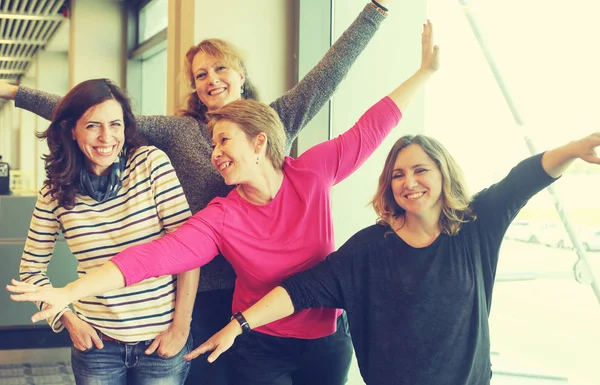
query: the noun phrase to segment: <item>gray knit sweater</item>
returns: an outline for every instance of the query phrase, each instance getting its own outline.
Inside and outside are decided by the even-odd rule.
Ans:
[[[270,104],[279,115],[286,130],[288,150],[301,129],[308,123],[330,98],[353,64],[375,33],[384,17],[368,3],[352,24],[328,51],[321,61],[293,88]],[[151,145],[158,147],[168,155],[177,173],[192,212],[195,213],[205,207],[214,197],[225,197],[232,188],[225,185],[222,178],[211,164],[211,139],[205,124],[190,117],[158,116],[135,116],[141,132]],[[235,280],[235,275],[231,267],[221,255],[201,269],[199,291],[232,288]],[[15,98],[16,106],[30,111],[50,120],[53,109],[60,100],[59,96],[20,86]]]

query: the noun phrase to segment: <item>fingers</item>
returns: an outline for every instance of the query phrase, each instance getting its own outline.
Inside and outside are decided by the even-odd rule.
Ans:
[[[25,293],[33,293],[37,291],[38,287],[34,285],[28,283],[22,282],[12,279],[11,281],[11,285],[6,286],[7,290],[11,292],[20,294]]]
[[[53,309],[55,308],[48,308],[48,309],[40,311],[41,312],[36,313],[31,317],[31,321],[34,323],[44,320],[53,316],[58,313]]]
[[[226,351],[226,349],[224,349],[223,350],[222,345],[219,345],[209,356],[207,360],[208,360],[209,363],[213,363],[220,355]]]
[[[162,334],[161,334],[157,336],[151,344],[145,351],[146,356],[147,355],[150,355],[154,353],[160,345]]]
[[[97,349],[103,349],[103,343],[99,335],[95,332],[91,335],[92,344],[93,343]]]
[[[213,343],[207,341],[183,357],[188,361],[196,358],[200,355],[212,350],[216,349]]]

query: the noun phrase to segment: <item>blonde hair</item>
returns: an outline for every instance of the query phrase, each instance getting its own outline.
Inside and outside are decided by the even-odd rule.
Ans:
[[[457,235],[463,223],[476,219],[476,215],[470,207],[471,198],[461,169],[454,159],[442,144],[435,139],[424,135],[408,135],[400,138],[393,146],[386,159],[383,170],[379,178],[377,191],[371,202],[374,209],[378,216],[378,224],[391,226],[393,221],[398,218],[404,217],[406,211],[397,204],[392,191],[391,184],[394,167],[398,154],[405,148],[412,144],[419,145],[437,166],[442,176],[442,212],[438,222],[442,232],[449,235]]]
[[[267,142],[266,155],[275,169],[281,169],[283,165],[285,154],[286,137],[283,125],[277,113],[268,105],[252,100],[236,100],[214,111],[205,113],[208,121],[208,128],[211,135],[216,124],[221,120],[226,120],[238,124],[241,129],[249,140],[251,140],[261,133],[265,133],[268,139]]]
[[[237,47],[227,41],[220,39],[204,39],[199,44],[189,48],[186,54],[185,59],[184,75],[191,90],[186,98],[185,107],[177,111],[177,115],[190,116],[200,120],[206,120],[207,107],[201,101],[196,93],[195,78],[192,65],[194,59],[198,53],[203,52],[220,60],[226,65],[244,75],[245,79],[243,86],[244,90],[241,98],[246,99],[259,100],[258,92],[254,86],[249,80],[243,56]]]

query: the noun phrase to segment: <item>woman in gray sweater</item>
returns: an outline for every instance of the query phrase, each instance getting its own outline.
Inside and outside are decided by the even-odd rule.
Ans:
[[[243,62],[233,46],[224,41],[212,39],[191,47],[186,56],[188,70],[186,74],[190,84],[196,91],[190,94],[186,108],[177,116],[136,116],[136,121],[141,132],[151,145],[158,147],[169,156],[182,185],[192,213],[202,210],[215,196],[226,196],[230,189],[211,164],[211,141],[204,119],[204,111],[218,108],[231,101],[242,98],[256,98],[256,93],[248,81],[248,75]],[[385,17],[389,0],[379,0],[377,5],[368,3],[358,17],[340,37],[316,66],[293,88],[270,104],[282,119],[287,135],[287,151],[300,131],[328,101],[353,64],[375,33]],[[231,267],[222,256],[203,267],[195,303],[193,293],[187,298],[178,300],[178,306],[172,327],[158,337],[148,350],[148,355],[158,348],[160,354],[167,356],[175,355],[184,345],[189,332],[190,316],[193,320],[191,328],[193,339],[202,342],[226,325],[231,316],[231,305],[235,276]],[[14,98],[16,105],[50,120],[52,112],[60,97],[24,87],[15,87],[0,83],[0,96],[9,99]],[[187,384],[225,384],[224,363],[207,365],[204,359],[194,360]]]

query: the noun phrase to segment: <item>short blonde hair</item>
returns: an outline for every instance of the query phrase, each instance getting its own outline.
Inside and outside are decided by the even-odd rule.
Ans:
[[[267,140],[266,156],[271,162],[275,169],[281,169],[285,158],[285,153],[286,137],[283,125],[277,113],[269,106],[263,103],[252,100],[237,100],[226,105],[214,111],[205,113],[208,120],[208,128],[211,135],[216,124],[221,120],[226,120],[238,124],[249,140],[253,139],[262,132],[266,134]]]
[[[386,159],[383,170],[379,178],[377,191],[371,203],[378,216],[378,223],[390,226],[395,219],[404,216],[405,212],[397,203],[394,197],[391,184],[394,167],[398,155],[403,149],[412,144],[419,145],[437,166],[442,176],[442,213],[439,220],[440,229],[444,233],[450,235],[457,235],[463,223],[476,219],[476,215],[470,207],[471,197],[461,169],[452,156],[440,142],[433,138],[423,135],[408,135],[400,138],[393,146]]]

